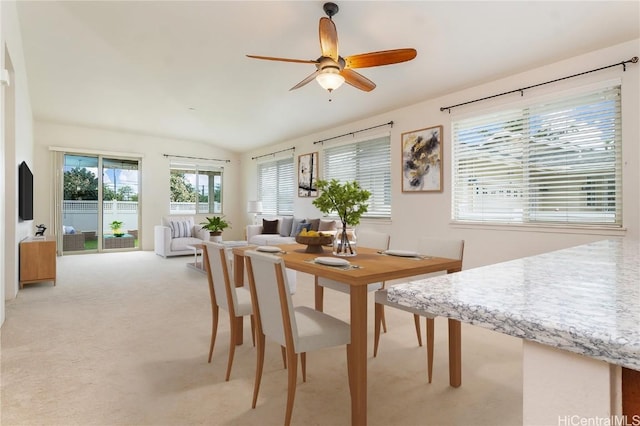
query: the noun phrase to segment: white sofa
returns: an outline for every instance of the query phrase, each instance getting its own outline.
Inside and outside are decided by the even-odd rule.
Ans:
[[[171,215],[162,218],[162,224],[154,226],[154,250],[156,254],[164,257],[184,255],[193,255],[193,250],[186,247],[189,245],[200,244],[205,240],[209,240],[209,234],[207,230],[203,229],[201,225],[195,224],[195,216],[177,216]]]
[[[278,220],[276,233],[264,233],[263,225],[248,225],[246,229],[247,240],[249,244],[256,245],[274,245],[295,243],[295,236],[299,231],[298,224],[307,224],[313,230],[319,231],[330,234],[335,234],[336,230],[336,221],[332,220],[316,219],[305,219],[288,216],[282,217],[264,218],[262,222]]]

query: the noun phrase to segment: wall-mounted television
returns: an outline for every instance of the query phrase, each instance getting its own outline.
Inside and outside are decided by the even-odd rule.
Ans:
[[[19,217],[23,220],[33,220],[33,174],[24,160],[19,166]]]

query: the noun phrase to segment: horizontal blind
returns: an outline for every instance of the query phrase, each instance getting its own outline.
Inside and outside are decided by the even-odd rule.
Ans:
[[[527,223],[600,225],[622,227],[621,156],[621,121],[620,86],[614,86],[553,101],[478,116],[453,122],[453,163],[454,181],[452,213],[453,220],[504,223]]]
[[[286,158],[278,160],[262,163],[258,165],[258,191],[263,207],[263,213],[267,214],[282,215],[293,215],[293,199],[295,188],[293,158]]]
[[[389,135],[379,138],[327,148],[324,152],[324,180],[336,179],[342,182],[351,181],[357,181],[362,188],[372,192],[369,200],[368,211],[363,217],[379,217],[389,218],[391,214],[391,180],[390,139]]]

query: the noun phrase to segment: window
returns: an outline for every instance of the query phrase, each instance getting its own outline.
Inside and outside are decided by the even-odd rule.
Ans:
[[[621,124],[620,85],[557,100],[460,120],[453,122],[453,171],[452,218],[461,222],[591,225],[622,227],[621,158]]]
[[[198,164],[178,163],[172,161],[170,165],[170,214],[222,214],[222,168],[209,165]]]
[[[295,192],[295,183],[294,166],[293,157],[286,158],[262,163],[258,165],[258,193],[263,206],[263,213],[267,214],[282,215],[293,215],[293,199]]]
[[[390,136],[386,136],[373,139],[324,149],[324,180],[336,179],[343,182],[350,181],[357,181],[361,187],[371,192],[369,201],[368,212],[362,217],[391,218],[391,183]]]

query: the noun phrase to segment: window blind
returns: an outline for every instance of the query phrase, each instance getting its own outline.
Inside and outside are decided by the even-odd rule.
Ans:
[[[258,164],[258,192],[263,205],[263,213],[278,215],[293,215],[293,199],[295,191],[294,166],[292,157]]]
[[[342,182],[351,181],[357,181],[361,187],[371,192],[369,201],[368,212],[362,217],[380,217],[389,218],[391,214],[391,183],[390,136],[385,136],[374,139],[327,148],[324,151],[324,180],[336,179]]]
[[[542,102],[525,107],[509,109],[453,122],[453,173],[452,218],[456,221],[510,223],[598,225],[622,227],[621,154],[621,120],[620,85],[584,93],[549,102]]]

